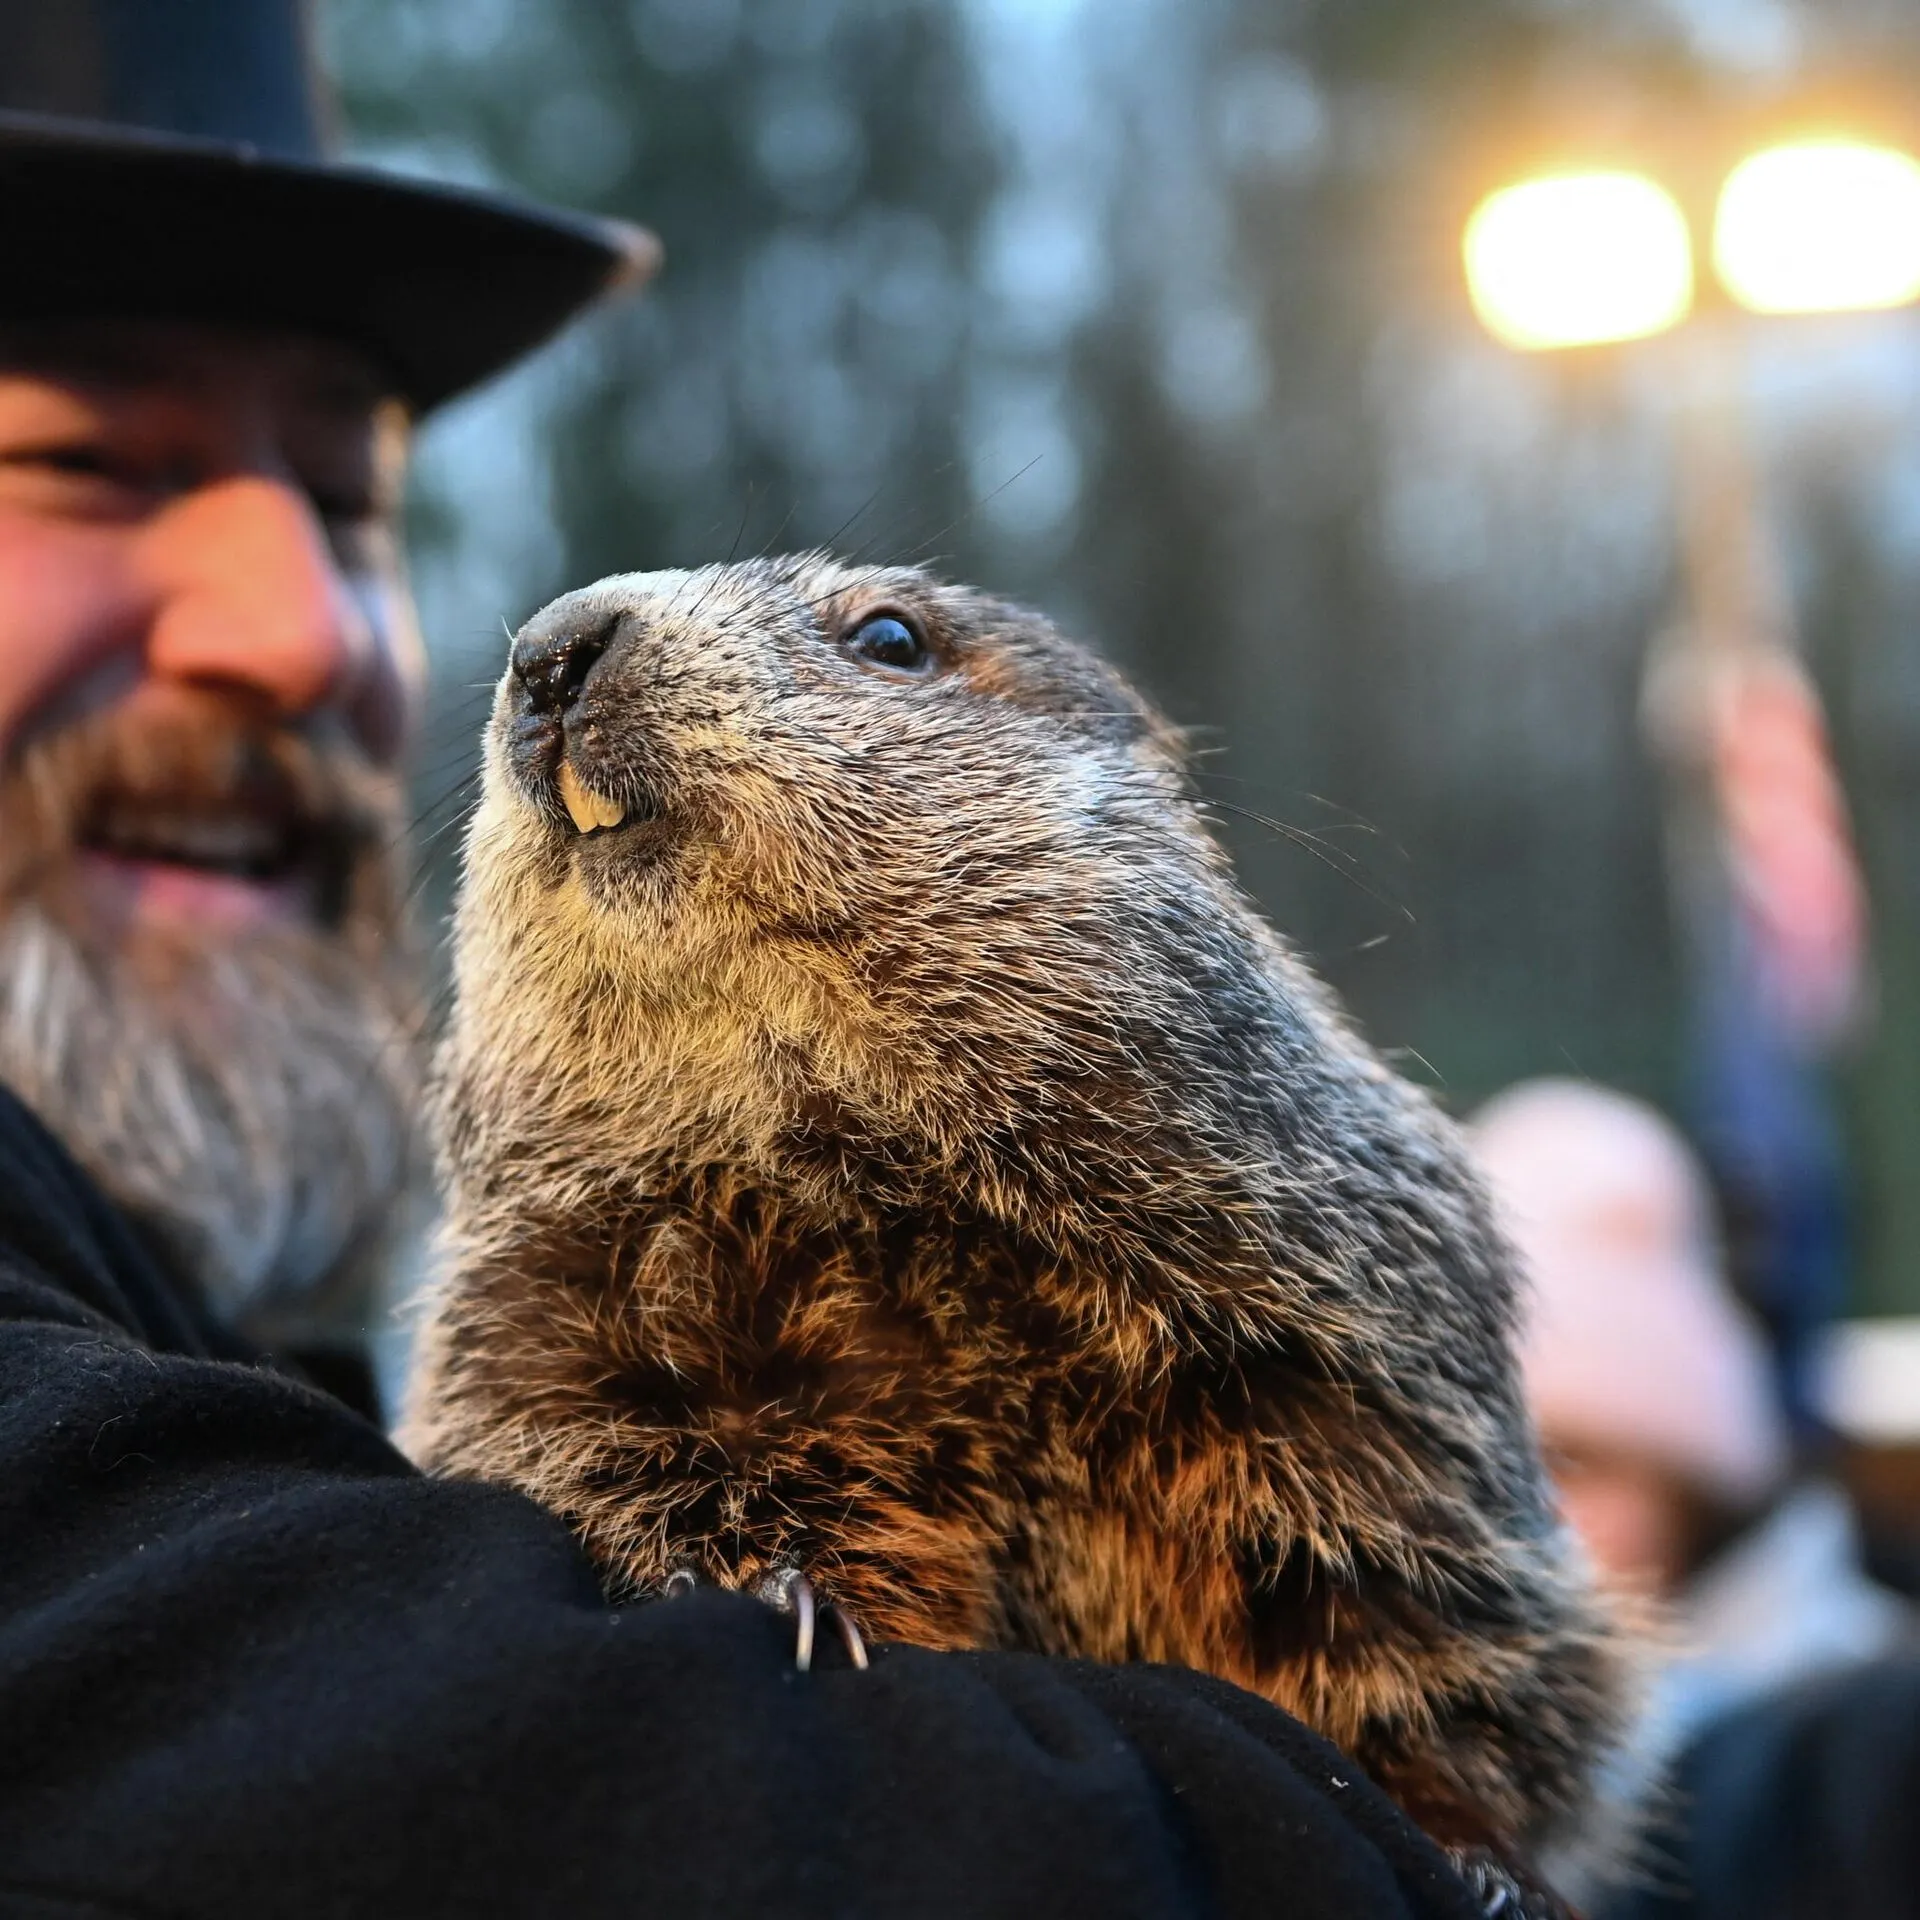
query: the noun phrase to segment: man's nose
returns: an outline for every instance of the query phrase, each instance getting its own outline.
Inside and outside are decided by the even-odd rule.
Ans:
[[[289,718],[336,706],[351,712],[360,705],[367,683],[380,672],[379,639],[342,572],[311,503],[298,487],[273,477],[248,473],[206,485],[166,507],[146,536],[160,602],[148,636],[148,671],[164,678],[243,689],[260,697]]]

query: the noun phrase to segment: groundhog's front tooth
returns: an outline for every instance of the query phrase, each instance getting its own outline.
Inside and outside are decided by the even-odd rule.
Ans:
[[[569,760],[561,760],[557,783],[560,796],[577,830],[584,834],[599,828],[609,828],[620,824],[625,814],[624,806],[589,789],[580,781]]]

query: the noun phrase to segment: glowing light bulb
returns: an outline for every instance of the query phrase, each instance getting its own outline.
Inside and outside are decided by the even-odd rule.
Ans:
[[[1598,172],[1536,179],[1495,192],[1477,207],[1466,228],[1464,250],[1470,295],[1481,319],[1498,338],[1521,349],[1561,348],[1641,338],[1661,332],[1683,319],[1691,308],[1694,284],[1691,242],[1684,213],[1670,194],[1644,175]]]
[[[1762,314],[1883,309],[1920,299],[1920,161],[1905,152],[1841,140],[1823,140],[1771,148],[1742,161],[1723,186],[1715,221],[1714,256],[1720,278],[1740,304]]]

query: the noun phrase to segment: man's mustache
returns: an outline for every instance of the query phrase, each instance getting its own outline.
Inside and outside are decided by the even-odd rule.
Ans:
[[[236,695],[211,689],[184,692],[161,707],[121,705],[102,708],[33,736],[0,774],[0,910],[27,897],[57,892],[83,850],[125,859],[170,861],[260,881],[296,878],[307,885],[315,919],[326,927],[368,917],[390,921],[398,901],[356,897],[370,885],[390,894],[399,830],[399,783],[332,727],[287,724]]]

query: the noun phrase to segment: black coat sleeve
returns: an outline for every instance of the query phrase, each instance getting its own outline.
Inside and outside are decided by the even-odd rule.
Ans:
[[[228,1349],[177,1300],[114,1212],[19,1105],[0,1093],[0,1915],[453,1917],[944,1916],[1421,1916],[1459,1920],[1475,1908],[1434,1849],[1334,1751],[1276,1711],[1216,1681],[1166,1670],[881,1649],[871,1670],[792,1671],[788,1627],[750,1599],[711,1593],[616,1611],[561,1524],[512,1491],[423,1479],[372,1428],[320,1393]]]

